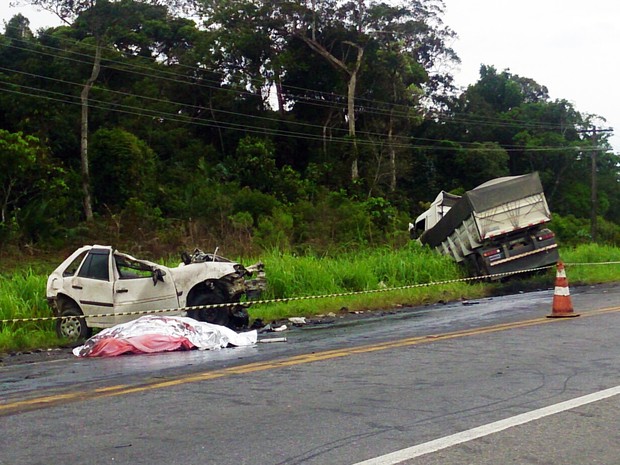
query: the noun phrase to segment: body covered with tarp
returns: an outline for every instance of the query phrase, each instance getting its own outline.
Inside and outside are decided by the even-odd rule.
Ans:
[[[255,330],[241,333],[237,333],[231,329],[223,326],[197,321],[193,318],[174,316],[163,316],[147,315],[132,321],[114,326],[103,330],[86,341],[82,346],[76,347],[73,351],[74,355],[81,357],[110,357],[129,353],[138,354],[192,349],[211,350],[224,348],[230,345],[235,346],[245,346],[255,344],[257,340],[257,334]]]
[[[456,261],[468,263],[476,274],[485,275],[539,267],[552,264],[558,261],[557,246],[554,235],[545,225],[552,219],[538,173],[534,172],[526,175],[503,177],[491,180],[467,192],[461,197],[441,192],[428,210],[416,219],[415,229],[423,231],[419,238],[420,242],[436,249],[441,253],[452,256]]]

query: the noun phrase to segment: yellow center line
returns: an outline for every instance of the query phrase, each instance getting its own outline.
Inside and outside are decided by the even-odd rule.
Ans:
[[[483,327],[433,335],[419,336],[386,342],[341,349],[337,349],[298,355],[266,362],[256,362],[234,367],[186,375],[161,381],[154,381],[135,386],[117,385],[76,392],[43,396],[14,402],[0,403],[0,416],[6,415],[73,402],[124,395],[177,386],[191,383],[207,381],[230,376],[247,374],[350,356],[400,348],[470,336],[481,335],[513,329],[560,322],[575,319],[550,319],[545,317],[509,323],[504,323]],[[581,318],[595,316],[620,311],[620,306],[593,310],[581,314]]]

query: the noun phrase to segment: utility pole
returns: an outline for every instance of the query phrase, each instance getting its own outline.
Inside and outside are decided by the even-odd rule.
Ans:
[[[590,213],[591,221],[591,241],[596,243],[597,229],[597,178],[596,174],[597,168],[597,155],[598,151],[597,142],[597,129],[594,125],[592,134],[593,148],[591,155],[591,215]]]
[[[613,128],[600,129],[593,125],[592,129],[589,129],[578,131],[584,133],[592,133],[591,171],[591,209],[590,214],[591,224],[590,233],[592,242],[595,242],[597,237],[597,206],[598,202],[597,193],[597,155],[599,150],[597,137],[600,132],[613,132]]]

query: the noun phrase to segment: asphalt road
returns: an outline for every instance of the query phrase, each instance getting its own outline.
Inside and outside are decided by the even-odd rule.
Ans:
[[[72,359],[0,368],[0,464],[307,464],[535,464],[620,464],[620,341],[620,285],[571,289],[573,305],[582,317],[558,320],[544,317],[551,312],[552,290],[467,302],[410,309],[389,315],[271,334],[266,337],[287,337],[287,342],[209,352],[196,351],[105,359]]]

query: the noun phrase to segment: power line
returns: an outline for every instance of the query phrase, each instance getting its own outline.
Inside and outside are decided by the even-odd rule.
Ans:
[[[549,123],[533,123],[526,121],[506,121],[506,119],[483,117],[457,113],[452,115],[437,115],[437,118],[445,120],[450,118],[449,122],[483,125],[495,127],[526,127],[538,129],[545,128],[551,130],[556,129],[560,130],[565,129],[564,125]],[[329,108],[337,107],[343,110],[346,108],[346,96],[322,91],[292,86],[283,86],[284,89],[300,90],[305,93],[323,95],[329,100],[325,100],[284,92],[283,96],[296,99],[306,104]],[[359,96],[356,99],[358,110],[362,110],[366,114],[386,116],[390,114],[403,117],[409,116],[410,108],[403,105],[366,99]],[[112,63],[120,66],[120,68],[108,65],[107,67],[118,71],[127,72],[152,78],[152,67],[127,62],[103,57],[106,63]],[[191,84],[211,89],[245,94],[254,96],[255,94],[239,89],[228,89],[221,86],[221,81],[212,81],[203,77],[198,78],[194,77],[190,79],[198,79]],[[228,75],[219,71],[206,67],[200,69],[179,63],[174,66],[194,72],[199,71],[206,71],[226,79]],[[179,80],[177,73],[169,71],[158,69],[158,73],[164,75],[157,78],[173,82],[187,84],[188,80]],[[87,64],[91,62],[16,46],[11,44],[15,48],[45,55]],[[37,43],[36,46],[91,59],[90,55]],[[248,81],[259,87],[263,87],[266,83],[249,77]],[[30,45],[32,43],[22,39],[12,38],[10,39]],[[94,49],[95,47],[89,44],[79,43],[81,47]],[[104,48],[111,53],[119,53],[115,49],[108,47]],[[54,37],[55,40],[70,42],[66,39]],[[145,72],[131,71],[131,69],[145,70]],[[459,115],[467,116],[467,119],[460,119]],[[371,106],[363,106],[365,101]],[[143,57],[133,57],[132,58],[143,59]]]
[[[281,123],[281,120],[262,116],[253,115],[225,110],[208,108],[200,106],[179,102],[161,99],[102,88],[98,88],[98,90],[113,94],[142,99],[148,101],[180,106],[201,111],[208,110],[214,113],[220,113],[277,123]],[[82,87],[84,84],[64,80],[4,67],[0,67],[0,69],[5,71],[59,83]],[[442,143],[447,141],[444,139],[440,139],[420,138],[405,136],[394,136],[394,140],[416,140],[421,142],[436,143]],[[287,121],[287,124],[316,129],[322,129],[322,126],[299,122]],[[375,133],[363,131],[359,131],[360,135],[385,139],[385,135],[381,133]],[[333,128],[331,129],[342,134],[341,141],[345,141],[346,130],[343,128]],[[522,150],[521,146],[504,145],[503,147],[508,150]],[[476,142],[456,142],[460,145],[476,145]],[[435,147],[435,149],[458,150],[457,148],[452,149],[426,145],[425,148]],[[535,150],[556,150],[556,147],[542,147]],[[396,147],[409,147],[412,145],[408,143],[406,144],[392,144]],[[176,118],[176,114],[168,113],[162,113],[162,116],[172,117]],[[300,133],[294,132],[288,132],[292,136],[299,136]],[[280,135],[285,135],[288,131],[280,130]],[[220,122],[221,128],[228,123]],[[255,127],[255,129],[265,131],[265,128],[261,128]],[[42,91],[46,91],[39,88],[30,88]],[[108,106],[113,104],[105,102]],[[472,149],[479,149],[476,146]]]
[[[251,93],[238,90],[222,88],[220,82],[218,87],[206,85],[200,82],[190,82],[178,79],[178,74],[166,71],[162,71],[164,75],[173,75],[175,78],[157,76],[159,78],[177,83],[203,86],[211,89],[231,91],[237,93],[246,93],[249,95],[256,95]],[[182,105],[186,108],[193,108],[201,110],[207,110],[206,108],[183,103],[132,94],[101,88],[102,91],[170,104]],[[131,68],[153,70],[143,66],[132,65],[118,60],[105,60],[114,63],[120,64],[121,68],[107,67],[117,70],[143,76],[153,77],[152,73],[147,73],[132,71]],[[263,120],[278,123],[282,123],[280,119],[262,116],[250,115],[224,110],[208,108],[208,110],[213,112]],[[79,63],[91,64],[91,62],[63,56],[56,54],[43,52],[38,50],[10,45],[14,48],[57,58],[70,60]],[[497,122],[501,121],[501,125],[522,127],[525,123],[523,125],[517,122],[512,123],[508,123],[504,120],[497,119],[495,120],[489,119],[484,123],[484,118],[478,121],[474,120],[476,124],[491,124],[495,126],[501,126]],[[395,147],[411,147],[432,148],[435,150],[462,150],[462,148],[455,148],[439,147],[432,145],[415,145],[408,143],[403,144],[391,144]],[[7,68],[3,68],[7,71],[25,74],[35,77],[52,80],[73,85],[83,85],[35,74]],[[394,136],[398,140],[409,140],[411,139],[432,144],[446,142],[442,139],[416,138],[411,138],[408,136]],[[305,123],[287,121],[288,124],[317,129],[322,129],[322,126]],[[370,137],[385,138],[384,134],[360,131],[359,134]],[[373,115],[386,115],[388,111],[382,111],[374,112],[364,107],[357,108],[363,108],[365,113]],[[523,150],[523,147],[519,146],[504,145],[503,147],[509,151],[518,151]],[[319,105],[333,107],[334,104],[338,105],[337,101],[326,102],[322,100],[317,100]],[[535,151],[550,151],[563,149],[561,147],[540,147]],[[299,137],[301,133],[291,132],[280,130],[278,134]],[[220,128],[224,127],[233,128],[235,123],[218,122]],[[331,130],[344,134],[345,130],[342,128],[332,127]],[[477,142],[456,142],[461,145],[473,145]],[[255,127],[252,129],[264,132],[267,129],[260,127]],[[77,52],[69,51],[67,52],[80,56],[88,56]],[[64,50],[53,47],[45,46],[41,46],[45,48],[50,48],[62,52]],[[176,115],[171,114],[161,115],[170,118],[176,118]],[[317,104],[310,99],[307,104]],[[450,120],[450,122],[459,122],[463,120]],[[345,142],[346,140],[343,135],[340,141]],[[324,140],[320,136],[314,140]],[[317,93],[309,89],[304,89],[309,92]],[[472,150],[478,150],[478,147],[473,147]],[[442,116],[440,118],[448,118],[448,116]],[[336,139],[332,138],[331,140],[338,140],[338,135]],[[277,134],[272,130],[271,134]],[[534,128],[539,126],[530,125]],[[134,107],[134,110],[141,110]],[[245,128],[247,125],[240,125]],[[195,67],[190,69],[195,71]]]
[[[115,90],[103,88],[95,88],[104,92],[127,97],[133,97],[156,103],[163,103],[169,105],[177,105],[189,109],[193,109],[199,111],[208,110],[214,113],[219,113],[259,120],[271,122],[279,122],[282,120],[255,115],[244,114],[227,110],[207,108],[201,106],[147,96],[143,96]],[[61,79],[59,79],[0,66],[0,70],[6,71],[31,77],[79,87],[83,87],[83,83],[78,83]],[[408,136],[393,136],[393,140],[401,140],[408,141],[412,139],[422,142],[439,143],[444,141],[439,139],[419,138],[412,138]],[[287,121],[289,125],[305,127],[320,130],[322,126],[303,122]],[[359,134],[365,136],[385,139],[385,134],[363,131],[359,131]],[[338,133],[342,134],[341,138],[346,137],[346,128],[332,128]],[[176,113],[169,113],[161,112],[163,116],[173,117],[177,115]],[[460,145],[475,145],[477,142],[461,142]],[[513,148],[520,148],[520,146],[513,146],[509,145],[504,147],[508,149]],[[300,134],[291,132],[292,135],[297,136]],[[29,88],[32,89],[46,90],[38,88]],[[288,131],[281,130],[282,134]],[[115,103],[107,103],[112,106]],[[224,121],[220,124],[226,124]]]
[[[256,133],[275,136],[294,137],[299,139],[315,141],[324,141],[323,137],[319,135],[311,135],[307,133],[298,133],[267,128],[249,126],[244,124],[203,120],[177,114],[153,110],[146,110],[142,108],[128,105],[117,104],[91,99],[90,107],[98,109],[137,116],[152,118],[158,118],[168,121],[222,129],[230,129],[250,133]],[[65,104],[81,105],[78,96],[67,94],[26,86],[20,86],[25,89],[42,92],[50,95],[43,95],[33,92],[24,92],[0,87],[0,91],[24,96],[40,98]],[[436,151],[458,151],[479,150],[479,147],[461,147],[409,144],[392,144],[394,148],[413,149],[426,149]],[[575,147],[538,147],[534,149],[525,149],[529,152],[545,152],[563,150],[575,150]],[[351,140],[344,137],[331,137],[330,142],[350,144]],[[356,142],[363,146],[376,146],[377,142],[361,139]],[[508,153],[517,149],[507,149]]]

